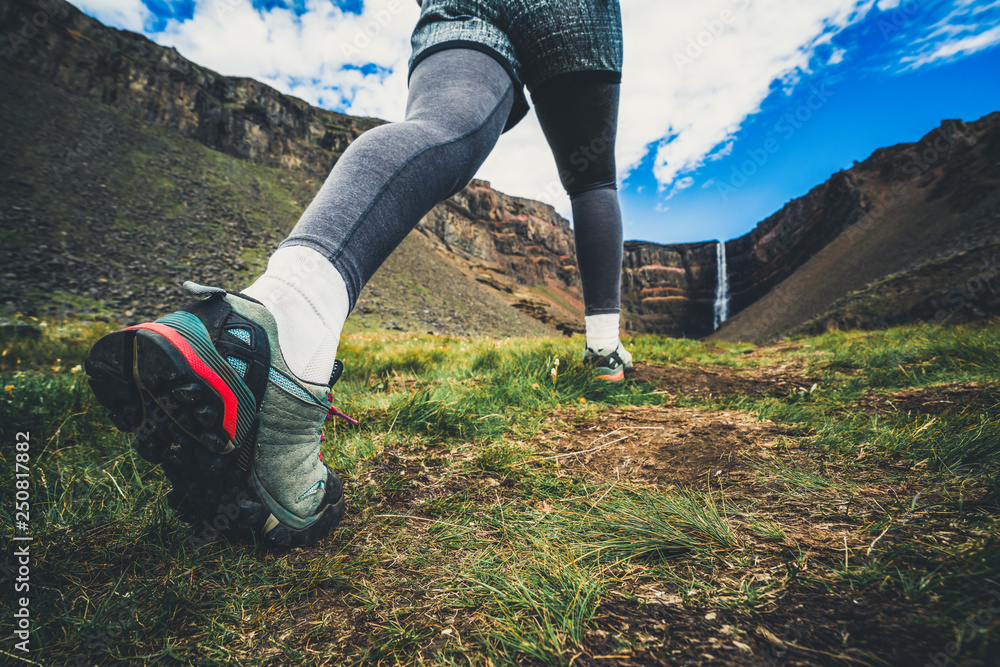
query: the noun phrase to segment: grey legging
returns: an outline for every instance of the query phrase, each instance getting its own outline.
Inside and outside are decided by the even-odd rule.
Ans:
[[[465,187],[491,151],[502,132],[517,92],[507,71],[489,55],[471,49],[449,49],[431,55],[417,65],[411,74],[405,121],[376,127],[354,140],[336,164],[324,184],[282,246],[305,245],[325,255],[344,277],[352,309],[362,288],[400,242],[433,206]],[[618,101],[617,84],[567,81],[564,86],[548,86],[540,100],[536,100],[538,114],[572,201],[576,240],[587,314],[619,312],[622,233],[614,177],[614,135]]]

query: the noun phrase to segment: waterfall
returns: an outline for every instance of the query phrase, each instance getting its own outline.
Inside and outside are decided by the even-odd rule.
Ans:
[[[716,331],[728,317],[729,313],[729,297],[728,274],[726,260],[725,242],[719,241],[717,247],[717,260],[718,270],[717,287],[714,305],[714,328]]]

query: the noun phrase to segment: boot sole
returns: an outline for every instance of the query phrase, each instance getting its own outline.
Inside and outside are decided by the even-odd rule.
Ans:
[[[229,539],[277,547],[308,546],[329,534],[344,514],[344,501],[339,481],[326,487],[340,491],[311,525],[297,531],[282,524],[267,526],[271,516],[250,479],[256,424],[255,418],[238,448],[233,441],[236,419],[236,393],[214,369],[222,357],[205,362],[176,331],[163,325],[146,324],[108,334],[95,343],[84,364],[92,390],[118,429],[136,435],[131,446],[147,461],[161,466],[172,487],[167,496],[169,506],[176,510],[181,521],[202,526],[201,534],[192,538],[196,546],[223,536]]]

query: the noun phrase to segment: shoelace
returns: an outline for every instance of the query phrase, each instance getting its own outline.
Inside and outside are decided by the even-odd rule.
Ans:
[[[336,416],[344,419],[354,426],[358,426],[360,422],[352,418],[333,407],[333,398],[332,391],[327,393],[327,398],[331,405],[325,417],[324,423],[329,420],[331,416]],[[343,371],[343,364],[340,360],[336,360],[334,365],[329,384],[330,387],[335,384]],[[323,459],[322,452],[319,452],[319,459],[322,463]],[[320,434],[320,442],[324,441],[324,433]]]
[[[335,408],[332,404],[333,398],[332,392],[328,392],[327,397],[331,404],[330,408],[328,410],[325,421],[330,419],[330,417],[335,416],[344,419],[354,426],[358,426],[360,422]],[[321,433],[320,440],[322,442],[324,438],[324,434]],[[320,455],[320,459],[322,460],[322,455]]]

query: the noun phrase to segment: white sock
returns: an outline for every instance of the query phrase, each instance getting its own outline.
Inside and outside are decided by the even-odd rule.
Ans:
[[[619,343],[619,313],[585,316],[587,347],[596,352],[610,353],[616,349]]]
[[[303,381],[315,384],[327,384],[334,365],[341,331],[349,313],[349,298],[345,282],[337,269],[320,252],[305,246],[288,246],[279,249],[270,257],[266,272],[242,292],[264,304],[276,320],[281,354],[290,370]]]

